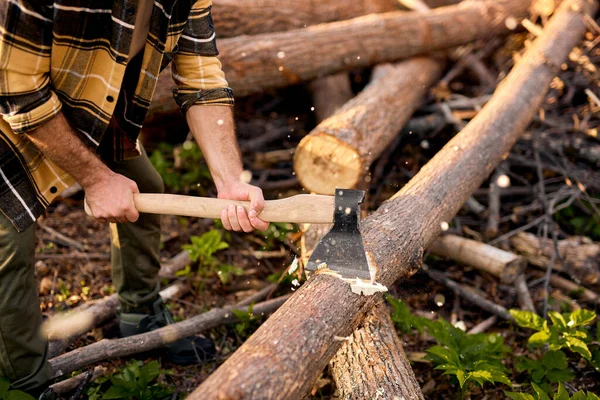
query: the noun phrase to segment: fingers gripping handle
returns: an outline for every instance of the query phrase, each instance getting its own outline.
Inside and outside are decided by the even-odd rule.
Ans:
[[[155,214],[170,214],[175,215],[218,219],[222,210],[231,204],[244,206],[246,210],[250,210],[250,202],[221,199],[179,195],[161,194],[134,194],[134,202],[138,211]],[[314,195],[303,194],[282,199],[265,201],[265,207],[259,215],[260,219],[269,222],[317,223],[329,223],[333,222],[334,196]],[[86,201],[84,207],[87,214],[91,216],[91,212]]]

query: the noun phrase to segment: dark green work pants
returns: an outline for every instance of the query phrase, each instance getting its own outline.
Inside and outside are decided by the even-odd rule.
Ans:
[[[0,211],[0,375],[8,378],[14,388],[34,393],[48,384],[52,374],[47,358],[47,339],[40,334],[42,318],[39,306],[38,291],[34,276],[35,234],[35,224],[19,234]],[[113,283],[119,295],[122,309],[127,312],[144,310],[148,304],[153,302],[158,296],[158,285],[160,229],[160,216],[141,213],[137,223],[111,224],[111,239]],[[141,157],[121,162],[108,162],[109,167],[114,171],[134,180],[142,193],[156,193],[164,191],[162,179],[151,164],[145,152]]]

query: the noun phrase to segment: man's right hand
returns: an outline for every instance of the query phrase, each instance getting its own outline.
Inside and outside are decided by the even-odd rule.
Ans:
[[[98,179],[82,184],[85,192],[87,204],[91,212],[91,215],[101,222],[119,222],[123,223],[128,222],[135,222],[139,217],[139,213],[136,208],[133,199],[133,193],[140,193],[136,183],[122,175],[109,171],[111,172],[105,173]]]

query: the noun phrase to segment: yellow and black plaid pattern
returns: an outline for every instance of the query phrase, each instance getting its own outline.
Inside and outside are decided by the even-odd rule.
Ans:
[[[93,149],[97,148],[111,121],[117,122],[114,154],[117,159],[135,155],[137,138],[150,104],[160,72],[172,61],[173,78],[178,85],[173,95],[184,113],[193,105],[233,105],[233,94],[226,81],[217,55],[210,0],[154,0],[148,37],[142,53],[130,60],[128,56],[134,28],[137,0],[89,1],[55,0],[1,0],[0,5],[0,149],[0,209],[20,231],[34,222],[53,198],[72,182],[71,178],[39,153],[24,134],[35,129],[62,111],[84,143]]]

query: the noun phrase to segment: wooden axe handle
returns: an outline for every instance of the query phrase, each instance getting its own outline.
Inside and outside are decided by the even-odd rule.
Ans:
[[[221,211],[229,205],[242,205],[249,211],[250,201],[239,201],[191,196],[166,194],[134,194],[134,202],[139,212],[155,214],[171,214],[176,215],[219,219]],[[282,199],[265,201],[265,206],[259,216],[262,220],[270,222],[315,223],[332,223],[334,212],[334,196],[301,194]],[[86,203],[86,212],[91,215]]]

